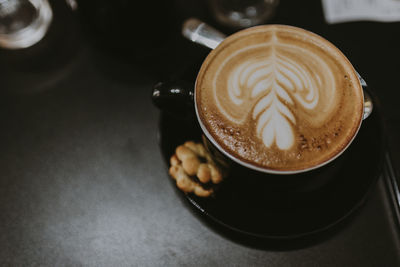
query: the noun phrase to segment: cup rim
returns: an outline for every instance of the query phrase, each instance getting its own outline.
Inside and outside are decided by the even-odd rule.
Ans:
[[[351,144],[357,135],[361,127],[363,119],[362,115],[365,107],[364,96],[364,90],[361,84],[360,80],[357,76],[357,72],[352,64],[339,48],[323,37],[317,34],[301,28],[293,26],[283,25],[284,26],[301,29],[301,30],[309,32],[322,38],[337,49],[343,56],[347,61],[352,70],[353,74],[357,77],[358,83],[361,90],[362,108],[362,112],[359,121],[358,125],[352,136],[344,147],[332,157],[320,163],[309,167],[296,170],[282,170],[270,169],[258,166],[244,161],[232,155],[221,146],[213,137],[207,129],[203,123],[200,117],[197,104],[197,90],[198,78],[200,71],[204,64],[210,54],[208,54],[202,64],[198,73],[197,74],[194,86],[194,102],[196,117],[199,124],[203,133],[205,134],[207,138],[218,150],[220,152],[231,160],[241,165],[250,169],[268,174],[277,174],[286,175],[297,174],[306,172],[317,169],[326,165],[333,161],[337,158],[344,153]],[[249,28],[240,31],[229,36],[220,43],[219,46],[223,43],[230,39],[231,36],[243,31],[249,30]],[[264,27],[262,26],[255,26],[253,28]]]

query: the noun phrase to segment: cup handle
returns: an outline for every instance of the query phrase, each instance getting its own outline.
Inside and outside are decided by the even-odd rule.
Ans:
[[[183,24],[182,28],[182,32],[183,36],[191,41],[214,50],[226,37],[225,35],[203,22],[195,18],[188,18]],[[364,110],[363,119],[365,120],[372,113],[373,107],[373,103],[372,99],[366,89],[368,86],[364,79],[356,72],[362,86],[364,94]]]
[[[175,81],[159,82],[154,85],[152,93],[152,100],[155,106],[161,110],[173,113],[176,115],[183,115],[185,116],[189,113],[194,113],[194,85],[188,82],[181,80],[182,81]]]

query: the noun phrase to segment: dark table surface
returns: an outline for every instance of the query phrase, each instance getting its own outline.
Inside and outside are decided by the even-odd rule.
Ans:
[[[295,246],[256,246],[229,238],[208,225],[187,205],[170,181],[157,143],[159,111],[153,107],[150,97],[152,85],[161,78],[177,75],[208,52],[180,38],[178,27],[185,17],[197,16],[216,26],[201,1],[171,1],[159,15],[154,24],[144,24],[142,15],[130,17],[119,8],[109,7],[106,1],[99,1],[95,8],[88,8],[82,1],[78,12],[73,13],[60,1],[52,1],[56,18],[46,38],[35,46],[23,51],[0,50],[0,152],[0,266],[127,266],[226,265],[249,266],[255,265],[274,266],[400,266],[399,231],[386,182],[381,178],[372,190],[367,202],[335,232],[317,241]],[[400,106],[398,102],[400,95],[400,23],[359,22],[331,25],[324,23],[320,1],[282,1],[272,22],[299,26],[321,34],[340,48],[372,87],[379,98],[387,127],[388,149],[392,156],[395,171],[400,170]],[[104,19],[110,16],[114,19],[119,17],[115,10],[122,12],[121,19],[133,20],[130,32],[125,32],[126,27],[115,32],[109,30],[115,25]],[[164,25],[163,35],[155,35],[154,31],[160,24],[159,18],[168,21],[169,15],[172,19]]]

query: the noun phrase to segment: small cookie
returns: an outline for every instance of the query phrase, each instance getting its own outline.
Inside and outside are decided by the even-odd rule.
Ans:
[[[178,146],[176,150],[176,154],[178,158],[182,163],[182,165],[184,169],[188,175],[195,175],[200,165],[200,161],[198,157],[194,151],[187,147],[183,145],[179,146]]]
[[[192,180],[186,173],[181,165],[179,164],[180,165],[171,166],[169,172],[172,177],[176,180],[176,184],[178,188],[187,193],[191,193],[192,192],[201,197],[206,197],[210,196],[213,192],[213,189],[209,189],[207,190],[202,188],[202,186]]]
[[[170,159],[171,166],[169,170],[170,175],[175,179],[178,188],[187,193],[194,192],[197,196],[206,197],[210,196],[214,191],[212,186],[223,181],[223,175],[220,169],[216,165],[209,154],[201,143],[195,143],[191,141],[188,141],[177,147],[174,155]],[[203,186],[206,185],[211,185],[211,188],[206,188]]]

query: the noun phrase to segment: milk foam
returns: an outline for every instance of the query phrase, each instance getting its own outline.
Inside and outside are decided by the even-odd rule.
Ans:
[[[298,46],[280,42],[274,33],[269,42],[247,46],[233,53],[222,61],[213,81],[213,90],[219,111],[229,120],[237,124],[243,123],[247,116],[245,112],[238,117],[230,112],[240,106],[247,106],[246,110],[252,113],[252,117],[256,122],[256,136],[262,140],[264,145],[269,148],[275,143],[280,150],[290,149],[294,144],[296,119],[294,113],[294,107],[304,109],[310,113],[314,110],[322,97],[330,98],[335,95],[336,86],[332,71],[325,61],[315,54]],[[221,104],[220,89],[217,85],[219,75],[232,60],[256,49],[266,51],[260,56],[247,58],[244,62],[236,66],[230,71],[226,84],[226,88],[231,104],[226,103],[227,99],[223,98],[224,104]],[[327,105],[324,110],[332,110],[333,101],[326,101]],[[296,54],[296,60],[290,58],[290,54]],[[314,65],[319,67],[316,69],[310,69]],[[292,51],[289,55],[284,51]]]
[[[361,86],[354,70],[347,58],[333,45],[321,37],[299,28],[282,25],[264,25],[240,31],[230,36],[208,55],[199,72],[196,82],[195,98],[197,114],[205,134],[211,140],[225,153],[240,161],[266,170],[291,171],[303,170],[327,162],[348,146],[359,128],[362,119],[363,105],[363,96]]]

